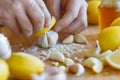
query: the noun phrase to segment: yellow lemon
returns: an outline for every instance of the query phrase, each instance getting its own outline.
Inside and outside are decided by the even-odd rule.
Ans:
[[[120,27],[118,26],[111,27],[113,26],[106,28],[99,33],[98,36],[98,40],[101,47],[101,50],[102,52],[108,50],[113,50],[117,49],[120,45]]]
[[[120,17],[119,17],[115,19],[111,24],[111,26],[120,26]]]
[[[20,79],[29,80],[33,77],[30,75],[35,74],[39,74],[43,72],[44,68],[44,63],[38,58],[32,55],[26,53],[20,52],[16,53],[13,53],[12,55],[7,61],[8,64],[10,69],[10,72],[15,78]]]
[[[0,59],[0,80],[8,80],[9,74],[9,68],[7,64],[4,60]]]
[[[39,37],[46,33],[47,32],[55,25],[56,21],[55,17],[52,17],[52,19],[51,23],[49,27],[45,27],[41,30],[37,32],[34,33],[35,38],[36,37]]]
[[[87,8],[88,21],[89,24],[98,24],[98,6],[100,5],[101,1],[99,0],[91,0],[89,1],[88,2],[88,10]]]
[[[107,63],[111,66],[116,69],[119,69],[120,71],[120,50],[118,50],[120,49],[116,50],[111,54],[106,56],[105,59]]]

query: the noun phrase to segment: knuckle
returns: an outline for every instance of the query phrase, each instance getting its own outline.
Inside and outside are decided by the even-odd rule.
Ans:
[[[68,26],[68,23],[66,21],[62,22],[61,20],[60,24],[62,28],[64,28]]]
[[[44,18],[45,18],[43,14],[42,14],[37,18],[35,20],[35,24],[39,24],[44,22]]]
[[[24,33],[31,34],[32,32],[32,27],[25,27],[24,29]]]
[[[30,7],[33,3],[34,0],[22,0],[22,3],[26,6]]]
[[[12,17],[10,17],[11,15],[5,11],[4,10],[1,14],[1,18],[6,19],[4,20],[8,20]]]
[[[70,14],[73,19],[77,18],[78,15],[76,15],[78,14],[73,11],[72,10]]]
[[[12,10],[16,12],[20,11],[20,8],[15,4],[12,5]]]
[[[43,13],[41,14],[39,19],[37,19],[39,23],[44,22],[45,18],[45,15]]]

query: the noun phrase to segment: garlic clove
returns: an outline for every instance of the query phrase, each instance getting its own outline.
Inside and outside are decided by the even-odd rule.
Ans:
[[[74,39],[73,35],[71,35],[69,36],[62,41],[63,44],[68,44],[73,42],[74,40]]]
[[[83,60],[83,65],[89,68],[91,68],[95,65],[99,64],[100,62],[100,60],[96,58],[92,57],[89,58],[84,61]]]
[[[53,31],[48,31],[50,32],[47,32],[48,41],[49,47],[52,47],[56,45],[58,38],[58,33]]]
[[[74,64],[74,61],[71,59],[70,58],[66,58],[64,63],[66,66],[70,66]]]
[[[60,71],[66,72],[66,67],[64,66],[60,66],[58,67]]]
[[[99,73],[102,72],[103,68],[103,62],[100,62],[100,63],[93,66],[92,69],[95,73]]]
[[[87,67],[92,69],[95,73],[100,73],[103,69],[103,61],[102,63],[99,59],[92,57],[91,57],[87,59],[83,62],[83,65]]]
[[[12,50],[8,40],[3,34],[0,34],[0,58],[5,59],[5,60],[9,58],[11,56]]]
[[[79,64],[75,64],[70,66],[69,65],[68,71],[76,75],[76,76],[80,76],[84,74],[85,73],[85,69],[83,65]]]
[[[38,42],[39,45],[43,48],[48,48],[49,47],[48,40],[46,34],[42,35],[44,36],[39,37]]]
[[[110,50],[108,50],[104,52],[97,56],[98,59],[102,61],[104,61],[105,57],[108,55],[114,53]]]
[[[75,37],[75,42],[82,44],[84,44],[88,42],[86,38],[82,35],[81,34],[77,34]]]
[[[101,50],[101,48],[98,41],[96,41],[97,47],[95,48],[90,49],[85,51],[85,55],[88,57],[96,57],[100,54]]]
[[[49,57],[50,59],[56,61],[60,62],[64,62],[65,60],[65,56],[61,53],[59,52],[55,52],[57,53],[51,53]]]

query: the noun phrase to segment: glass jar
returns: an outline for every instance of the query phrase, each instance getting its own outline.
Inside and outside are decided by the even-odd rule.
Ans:
[[[113,20],[114,20],[118,17],[120,17],[120,0],[101,0],[101,3],[99,7],[98,6],[99,13],[98,17],[99,15],[99,29],[100,31],[105,28],[110,26]]]

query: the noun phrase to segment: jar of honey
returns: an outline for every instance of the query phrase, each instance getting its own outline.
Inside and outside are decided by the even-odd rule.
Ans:
[[[99,14],[99,29],[100,31],[105,28],[110,26],[113,21],[114,20],[118,17],[120,17],[120,0],[101,0],[101,3],[99,7],[98,6]]]

